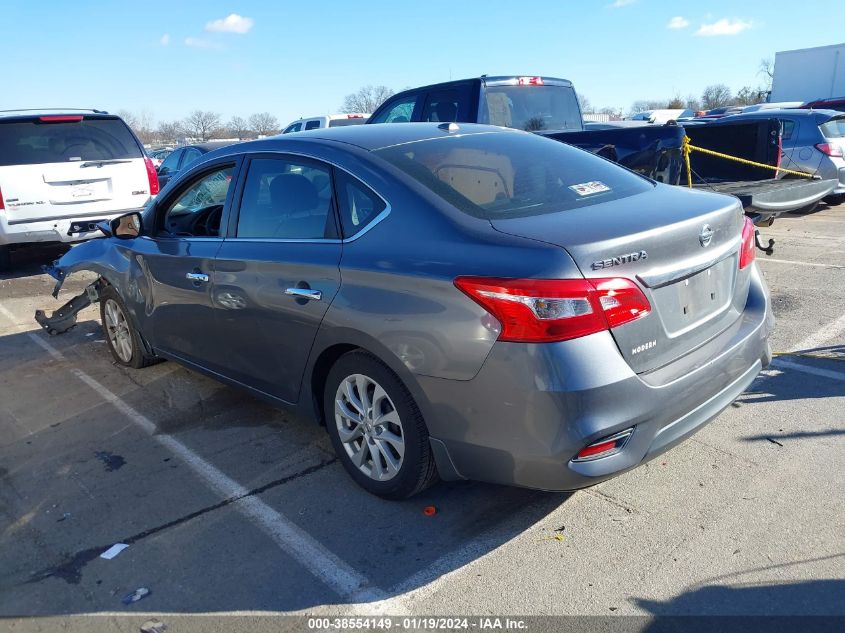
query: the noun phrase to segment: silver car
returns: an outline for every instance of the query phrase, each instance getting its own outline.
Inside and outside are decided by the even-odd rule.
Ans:
[[[774,325],[767,289],[755,262],[754,229],[735,198],[658,184],[587,152],[529,133],[481,125],[417,123],[324,129],[230,146],[210,153],[177,177],[143,214],[129,214],[102,228],[108,236],[73,249],[51,269],[59,281],[80,268],[95,271],[101,277],[70,306],[38,321],[54,334],[70,327],[69,315],[90,299],[99,299],[108,345],[117,363],[138,368],[162,358],[177,361],[324,424],[350,477],[374,494],[393,499],[415,495],[437,479],[472,479],[551,490],[574,489],[594,484],[649,460],[697,431],[737,398],[771,359],[767,340]]]
[[[817,110],[797,109],[765,109],[723,118],[712,126],[742,120],[765,119],[779,119],[782,127],[782,167],[819,175],[823,179],[838,179],[839,184],[825,200],[835,204],[845,200],[845,113],[834,110]]]

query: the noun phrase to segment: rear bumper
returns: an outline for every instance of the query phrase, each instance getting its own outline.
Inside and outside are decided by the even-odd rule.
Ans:
[[[551,490],[570,490],[590,486],[643,463],[684,440],[728,407],[751,383],[770,358],[768,339],[774,322],[765,285],[755,265],[745,312],[733,325],[699,349],[661,369],[645,374],[635,375],[620,354],[612,336],[607,332],[560,343],[539,345],[497,343],[477,376],[468,382],[420,377],[419,382],[429,401],[427,420],[441,474],[512,485]],[[572,458],[588,444],[633,426],[634,432],[622,451],[611,456],[584,462],[572,462]]]
[[[23,223],[9,223],[7,218],[0,214],[0,245],[13,245],[35,243],[71,243],[85,240],[103,235],[95,227],[80,233],[68,234],[72,224],[91,225],[96,221],[111,219],[137,209],[133,208],[96,214],[89,214],[65,218],[56,218],[39,221],[30,221]]]

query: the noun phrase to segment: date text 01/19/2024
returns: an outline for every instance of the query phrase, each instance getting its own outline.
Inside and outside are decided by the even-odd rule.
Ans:
[[[307,625],[310,630],[333,630],[342,631],[365,630],[393,630],[403,631],[426,630],[440,630],[444,631],[459,630],[522,630],[527,628],[526,621],[517,619],[492,617],[478,617],[474,618],[458,617],[421,617],[407,617],[400,619],[388,617],[351,617],[329,618],[309,618]]]

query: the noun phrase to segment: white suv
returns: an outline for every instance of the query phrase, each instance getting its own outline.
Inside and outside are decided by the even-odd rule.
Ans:
[[[300,119],[289,124],[282,132],[282,134],[331,127],[336,127],[362,124],[366,122],[371,115],[368,113],[350,113],[348,114],[333,114],[304,118]]]
[[[145,155],[141,143],[121,118],[99,111],[18,111],[0,112],[0,270],[10,267],[10,252],[13,247],[32,243],[81,241],[96,235],[96,223],[142,207],[160,190],[153,162]]]

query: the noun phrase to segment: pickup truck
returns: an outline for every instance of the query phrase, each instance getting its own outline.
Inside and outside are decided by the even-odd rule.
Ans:
[[[675,185],[687,183],[681,147],[685,136],[689,136],[693,144],[774,166],[780,162],[780,129],[777,120],[744,122],[711,130],[704,125],[683,126],[673,122],[665,125],[595,124],[585,125],[573,84],[569,80],[538,76],[484,76],[410,89],[394,95],[377,108],[366,124],[414,122],[425,121],[483,123],[531,131],[600,155],[657,181]],[[760,223],[770,223],[777,214],[811,206],[830,193],[836,182],[815,179],[777,180],[775,171],[753,168],[694,153],[691,158],[696,186],[735,195],[741,200],[747,213]]]

